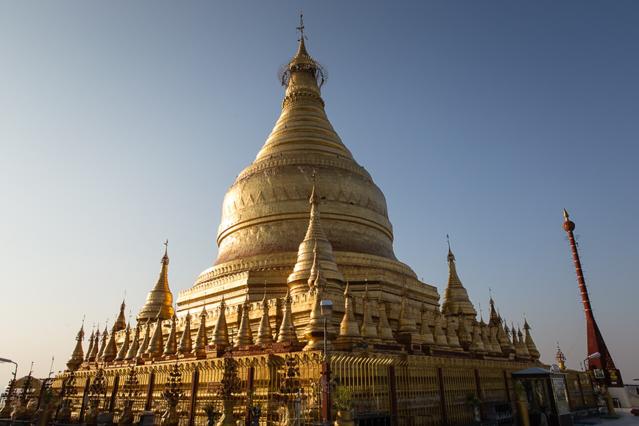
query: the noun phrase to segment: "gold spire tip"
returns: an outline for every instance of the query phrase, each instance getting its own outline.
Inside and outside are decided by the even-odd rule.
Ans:
[[[304,30],[303,13],[304,12],[300,11],[300,23],[298,27],[295,28],[300,32],[300,37],[298,41],[303,41],[304,37]]]

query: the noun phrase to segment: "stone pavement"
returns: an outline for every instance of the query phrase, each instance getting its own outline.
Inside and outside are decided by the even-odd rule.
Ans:
[[[624,426],[639,426],[639,416],[634,416],[630,414],[629,409],[616,409],[616,412],[620,417],[616,419],[596,418],[584,418],[575,420],[575,426],[586,425],[595,425]]]

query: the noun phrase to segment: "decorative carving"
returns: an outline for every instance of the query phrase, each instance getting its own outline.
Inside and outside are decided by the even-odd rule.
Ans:
[[[166,403],[167,407],[161,418],[161,426],[177,426],[179,423],[179,415],[177,411],[177,406],[183,395],[181,373],[178,363],[175,363],[170,367],[168,379],[163,392],[162,396]]]

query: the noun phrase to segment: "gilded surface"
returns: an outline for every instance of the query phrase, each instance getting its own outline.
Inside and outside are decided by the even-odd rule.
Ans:
[[[318,83],[318,66],[308,53],[302,41],[295,56],[288,65],[285,95],[280,116],[255,161],[240,174],[225,196],[217,240],[219,251],[214,267],[203,272],[193,287],[180,293],[178,300],[178,312],[220,301],[222,294],[232,306],[239,303],[247,292],[251,301],[261,300],[263,283],[267,281],[269,297],[280,297],[285,293],[287,280],[308,280],[310,260],[291,272],[296,262],[296,254],[308,228],[309,208],[308,200],[315,182],[320,196],[323,231],[332,248],[339,272],[323,259],[329,282],[332,274],[340,274],[339,278],[353,283],[353,289],[365,280],[377,281],[384,300],[391,302],[399,296],[405,284],[412,290],[409,298],[418,303],[426,302],[435,307],[439,298],[436,289],[419,281],[410,267],[398,261],[393,252],[393,232],[388,216],[385,198],[366,170],[358,164],[328,121]],[[320,238],[320,256],[326,243]],[[313,249],[305,247],[307,254]]]
[[[400,425],[468,424],[475,414],[466,400],[470,394],[485,402],[508,403],[514,399],[511,372],[541,363],[527,321],[523,332],[507,326],[490,299],[491,310],[489,324],[477,320],[476,311],[457,273],[454,255],[448,250],[449,279],[441,311],[437,289],[420,281],[409,267],[394,258],[391,228],[383,195],[341,141],[326,118],[318,81],[324,75],[305,49],[303,36],[296,56],[290,62],[283,81],[287,84],[282,114],[254,163],[241,173],[225,197],[222,222],[218,233],[219,256],[215,265],[201,274],[193,287],[180,292],[176,317],[168,277],[168,256],[165,249],[160,276],[139,313],[136,327],[119,320],[110,332],[92,332],[86,356],[82,348],[83,328],[78,334],[66,372],[56,378],[54,387],[67,397],[76,420],[86,420],[104,410],[114,413],[116,422],[128,423],[145,411],[165,414],[165,424],[210,424],[245,418],[248,412],[261,412],[260,424],[296,424],[320,421],[322,361],[327,359],[336,385],[350,390],[355,416],[394,417]],[[595,402],[589,378],[570,374],[569,390],[572,406],[588,406]],[[320,303],[328,299],[333,303],[331,316],[323,315]],[[329,355],[320,352],[327,345]]]

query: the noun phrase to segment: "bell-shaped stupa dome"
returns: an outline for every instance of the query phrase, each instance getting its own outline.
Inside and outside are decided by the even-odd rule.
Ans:
[[[216,264],[258,255],[282,252],[295,252],[306,231],[308,216],[308,198],[312,188],[312,173],[316,172],[318,186],[321,190],[323,227],[335,250],[370,254],[394,260],[392,228],[388,218],[385,197],[366,170],[357,163],[329,122],[320,93],[320,87],[324,80],[324,70],[308,53],[302,36],[297,52],[284,71],[282,81],[286,88],[281,114],[255,161],[240,174],[225,196],[221,223],[219,227],[217,241],[219,248]]]

